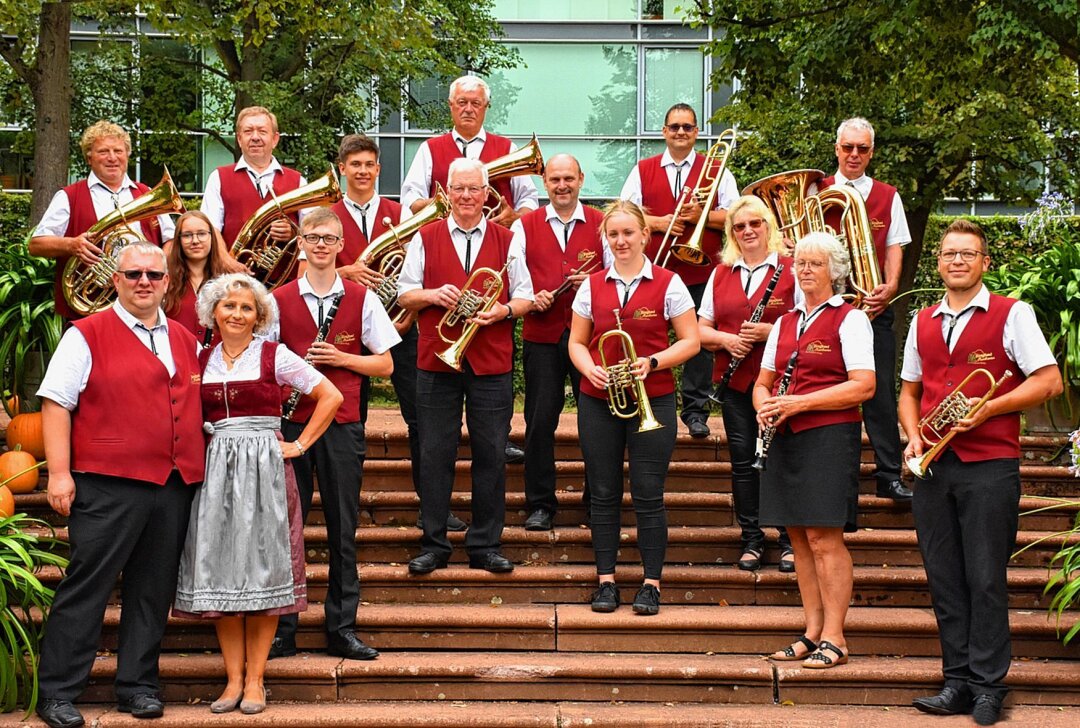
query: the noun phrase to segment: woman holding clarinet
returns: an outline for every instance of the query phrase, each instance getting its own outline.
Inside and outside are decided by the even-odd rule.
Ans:
[[[805,668],[830,668],[848,662],[848,650],[843,630],[852,590],[852,561],[843,540],[843,533],[855,531],[861,439],[859,404],[873,396],[875,385],[872,330],[867,315],[844,301],[840,293],[851,268],[846,248],[828,233],[811,233],[797,243],[794,253],[794,268],[804,300],[777,321],[767,339],[752,399],[762,434],[755,466],[763,469],[760,520],[763,525],[786,526],[798,564],[797,577],[806,623],[805,635],[770,657],[783,661],[801,661]]]

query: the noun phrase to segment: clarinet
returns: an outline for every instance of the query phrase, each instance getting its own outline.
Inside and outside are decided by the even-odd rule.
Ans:
[[[768,283],[761,299],[755,308],[748,322],[754,324],[759,323],[765,312],[768,303],[785,267],[779,263]],[[728,367],[722,379],[708,397],[714,401],[720,404],[721,398],[733,375],[745,357],[732,357]]]
[[[202,344],[202,349],[210,349],[213,337],[213,326],[208,326],[204,332]]]
[[[336,315],[341,299],[344,294],[338,294],[332,301],[330,307],[326,312],[313,343],[320,343],[325,341],[329,333],[330,328]],[[298,389],[294,389],[283,410],[282,418],[287,420],[292,416],[302,396],[302,392]]]
[[[768,452],[775,435],[777,429],[775,425],[768,425],[761,433],[757,439],[756,446],[756,457],[752,467],[760,471],[765,471]],[[797,348],[791,355],[783,375],[777,388],[776,394],[777,398],[785,395],[790,385],[798,354]]]

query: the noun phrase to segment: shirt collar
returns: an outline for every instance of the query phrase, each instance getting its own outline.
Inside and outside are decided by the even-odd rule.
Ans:
[[[557,220],[562,221],[558,213],[552,205],[548,204],[545,209],[546,220],[549,222],[553,220]],[[583,210],[583,206],[579,201],[571,217],[571,221],[578,221],[585,222],[585,218]]]
[[[671,155],[669,150],[665,149],[661,157],[660,164],[661,167],[665,167],[669,165],[682,164],[690,165],[686,169],[692,168],[696,158],[696,152],[692,149],[685,159],[680,162],[676,163]]]
[[[766,265],[770,265],[775,268],[778,264],[778,253],[772,252],[755,268],[759,268]],[[742,268],[750,272],[754,270],[747,264],[745,262],[741,255],[732,266],[734,268]]]
[[[477,141],[482,143],[486,143],[486,131],[482,126],[476,135],[471,139],[466,139],[464,135],[454,128],[451,135],[454,137],[455,143],[459,140],[465,141],[471,144],[472,142]]]
[[[88,187],[93,188],[96,184],[107,190],[112,194],[112,190],[92,171],[88,174],[87,181]],[[127,188],[137,189],[134,183],[126,173],[120,185],[120,191]]]
[[[837,307],[843,304],[844,302],[843,294],[838,293],[829,298],[825,303],[831,307]],[[808,315],[813,312],[808,311],[806,307],[807,305],[805,298],[804,298],[795,305],[795,310],[801,311],[804,316]]]
[[[380,199],[378,194],[374,194],[365,205],[358,204],[346,195],[342,197],[347,207],[349,207],[359,212],[363,206],[367,206],[369,210],[378,210]]]
[[[968,304],[964,310],[977,307],[985,311],[989,309],[990,295],[989,291],[984,283],[976,295]],[[957,316],[964,311],[958,312],[952,311],[947,304],[947,294],[931,315],[935,317],[942,315]]]
[[[463,234],[470,231],[460,226],[452,214],[447,219],[448,228],[451,234],[456,230],[460,230]],[[487,218],[482,216],[479,223],[476,227],[470,229],[477,229],[482,237],[486,236]]]
[[[113,304],[112,309],[127,327],[133,329],[137,326],[141,325],[145,327],[140,320],[131,313],[117,300]],[[155,331],[159,328],[163,328],[168,332],[168,320],[164,315],[163,311],[159,307],[157,318],[157,323],[150,328]]]
[[[843,185],[850,181],[853,184],[858,187],[872,184],[872,178],[865,174],[856,179],[849,180],[838,170],[834,176],[835,181],[834,184]]]
[[[272,173],[276,173],[283,170],[282,166],[276,158],[276,156],[272,157],[270,165],[261,173],[256,172],[256,170],[249,165],[245,157],[243,157],[235,163],[235,170],[250,170],[250,173],[255,174],[261,177]]]
[[[335,280],[329,291],[325,294],[320,296],[312,288],[306,274],[298,279],[298,291],[301,296],[308,295],[324,299],[336,294],[345,292],[341,277],[335,273]]]
[[[653,270],[652,263],[646,255],[644,258],[644,266],[634,280],[641,278],[651,280],[653,277]],[[605,274],[605,280],[623,280],[616,271],[613,263],[607,270]]]

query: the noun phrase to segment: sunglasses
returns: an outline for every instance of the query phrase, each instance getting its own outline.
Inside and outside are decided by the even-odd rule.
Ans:
[[[681,131],[687,134],[697,128],[696,125],[687,123],[674,123],[672,124],[667,124],[666,128],[673,133]]]
[[[857,145],[848,143],[850,144],[839,144],[840,147],[844,153],[849,154],[856,150],[857,150],[859,154],[864,155],[870,152],[873,146],[861,144]]]
[[[734,223],[732,227],[734,232],[742,232],[748,227],[754,230],[758,230],[764,223],[763,219],[759,218],[745,222]]]
[[[123,276],[127,280],[133,282],[139,281],[145,275],[150,282],[159,282],[165,277],[166,273],[162,271],[154,270],[118,270],[117,272]]]

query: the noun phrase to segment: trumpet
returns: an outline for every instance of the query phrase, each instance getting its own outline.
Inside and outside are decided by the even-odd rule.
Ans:
[[[671,221],[657,249],[654,261],[662,267],[667,267],[672,256],[687,264],[695,266],[708,266],[710,261],[703,248],[703,240],[707,225],[709,212],[715,204],[718,191],[728,160],[735,147],[735,129],[727,129],[705,153],[703,166],[695,187],[684,186],[679,196]],[[702,211],[693,231],[685,243],[678,243],[673,231],[676,222],[680,217],[683,207],[689,204],[701,205]]]
[[[808,196],[805,200],[805,212],[810,230],[816,232],[826,232],[835,236],[846,245],[851,261],[851,272],[849,278],[849,286],[855,292],[848,295],[853,306],[861,307],[863,302],[882,281],[873,238],[872,229],[863,199],[854,188],[844,185],[833,185],[815,195]],[[841,230],[835,230],[825,222],[826,211],[832,207],[839,207],[841,211]]]
[[[613,309],[616,321],[616,329],[603,333],[598,342],[601,366],[605,369],[608,379],[607,389],[609,409],[614,416],[621,419],[630,419],[640,415],[638,433],[659,429],[664,426],[655,417],[643,382],[635,377],[630,367],[638,358],[635,346],[630,335],[622,329],[619,309]],[[608,364],[605,352],[605,344],[610,339],[616,340],[621,349],[623,356],[617,363]]]
[[[466,350],[479,331],[480,325],[470,320],[480,313],[487,311],[496,303],[505,287],[503,277],[515,257],[509,256],[501,270],[497,271],[491,268],[483,267],[474,270],[467,279],[460,296],[453,308],[447,310],[437,325],[436,330],[440,338],[451,346],[436,354],[439,359],[456,371],[463,371],[462,364]],[[453,328],[463,323],[462,329],[456,338],[451,338],[444,333],[444,328]]]
[[[907,466],[916,477],[924,479],[931,475],[930,465],[944,449],[949,442],[957,433],[952,427],[958,421],[972,416],[990,400],[998,388],[1012,376],[1012,371],[1005,371],[1002,377],[996,380],[991,372],[984,368],[980,368],[973,371],[918,423],[919,437],[932,447],[920,457],[909,458],[906,462]],[[973,406],[968,404],[969,397],[963,392],[964,387],[976,376],[984,376],[989,383],[989,389]]]

